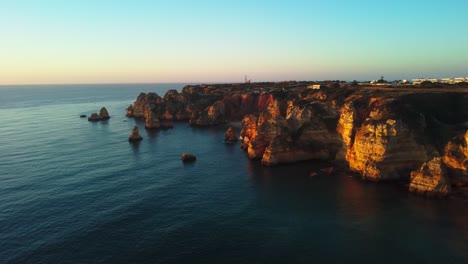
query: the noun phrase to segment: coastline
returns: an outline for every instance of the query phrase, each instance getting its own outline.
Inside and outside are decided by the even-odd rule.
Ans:
[[[378,87],[345,87],[311,89],[313,82],[282,82],[272,83],[190,85],[184,87],[181,92],[170,90],[162,97],[153,93],[141,93],[133,104],[127,108],[127,116],[145,120],[147,129],[159,129],[162,124],[170,124],[175,121],[186,121],[192,126],[204,126],[228,125],[240,130],[241,145],[249,159],[259,160],[265,167],[314,160],[346,164],[348,169],[358,174],[364,179],[377,182],[388,181],[405,182],[411,192],[420,193],[428,196],[467,195],[468,177],[464,162],[468,153],[463,147],[468,139],[468,108],[468,88],[431,89]],[[437,109],[431,109],[436,104]]]

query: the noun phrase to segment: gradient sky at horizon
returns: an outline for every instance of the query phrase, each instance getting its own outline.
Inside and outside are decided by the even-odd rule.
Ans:
[[[365,0],[289,1],[203,1],[142,1],[103,1],[17,0],[18,1],[0,1],[0,84],[100,83],[165,82],[241,82],[246,74],[255,81],[308,80],[338,79],[345,80],[372,80],[384,75],[388,80],[424,77],[455,77],[468,75],[468,15],[468,0],[427,1],[417,0],[410,1],[396,0],[373,1]]]

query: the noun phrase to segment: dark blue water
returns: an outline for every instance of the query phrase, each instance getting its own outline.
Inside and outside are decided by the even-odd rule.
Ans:
[[[125,117],[125,108],[142,92],[158,92],[161,96],[170,88],[181,90],[183,85],[169,84],[147,85],[0,86],[0,263],[345,263],[468,263],[468,208],[465,200],[431,200],[408,194],[402,188],[393,185],[366,183],[346,175],[320,175],[308,178],[309,172],[328,165],[311,162],[274,168],[264,168],[257,162],[250,162],[237,145],[223,145],[224,126],[204,129],[190,127],[185,123],[176,123],[174,129],[146,133],[143,124]],[[98,111],[104,105],[112,117],[108,122],[92,123],[78,116]],[[126,140],[134,124],[139,126],[144,139],[139,145],[132,145]],[[193,152],[198,158],[195,163],[186,166],[180,162],[181,152]]]

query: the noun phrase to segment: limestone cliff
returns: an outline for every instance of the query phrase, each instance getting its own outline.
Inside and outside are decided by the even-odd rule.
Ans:
[[[446,164],[451,175],[454,183],[459,186],[468,185],[468,129],[466,132],[455,137],[448,142],[444,149],[443,161]]]
[[[140,94],[134,104],[127,108],[127,116],[145,118],[146,126],[153,128],[171,126],[173,121],[184,120],[195,126],[209,126],[242,120],[241,145],[250,159],[257,159],[267,166],[316,159],[329,161],[338,160],[366,179],[376,181],[395,180],[409,182],[411,191],[438,194],[451,193],[450,183],[460,187],[468,186],[467,168],[468,164],[468,95],[454,91],[447,93],[402,89],[350,89],[344,88],[313,90],[307,89],[308,83],[287,82],[283,83],[196,85],[185,86],[181,92],[170,90],[162,97],[154,93]],[[237,139],[236,135],[228,134],[228,138]]]
[[[290,163],[314,159],[327,160],[333,160],[337,152],[341,145],[339,138],[334,130],[334,126],[329,126],[329,122],[332,118],[336,124],[338,117],[338,112],[336,108],[330,106],[330,104],[319,102],[308,102],[297,97],[284,99],[280,98],[272,100],[267,108],[257,116],[248,116],[242,121],[243,129],[240,135],[244,138],[242,146],[247,150],[247,154],[250,159],[261,159],[262,163],[267,166],[271,166],[279,164]]]
[[[405,106],[397,98],[351,96],[342,109],[337,129],[341,136],[343,143],[343,148],[339,156],[347,161],[351,169],[360,173],[363,178],[377,181],[382,180],[393,180],[402,178],[403,174],[415,169],[428,159],[427,148],[421,140],[426,125],[424,116]],[[399,115],[404,112],[406,116]]]
[[[421,169],[411,172],[411,179],[409,189],[412,193],[413,192],[429,195],[445,196],[451,192],[451,188],[450,181],[448,177],[445,165],[440,157],[436,157],[431,160],[422,164]]]

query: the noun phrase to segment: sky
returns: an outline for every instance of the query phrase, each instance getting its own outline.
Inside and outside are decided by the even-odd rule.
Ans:
[[[383,75],[387,80],[408,79],[423,77],[451,77],[468,76],[468,0],[380,0],[323,0],[297,1],[195,0],[191,1],[175,0],[160,1],[58,0],[0,0],[0,84],[121,83],[188,82],[242,82],[245,74],[254,81],[311,80],[374,80]]]

